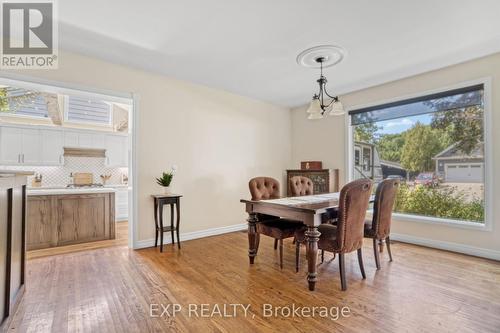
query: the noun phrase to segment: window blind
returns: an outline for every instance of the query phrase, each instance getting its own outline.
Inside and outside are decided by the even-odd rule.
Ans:
[[[477,105],[482,105],[483,101],[483,96],[484,86],[482,84],[424,96],[409,99],[355,110],[349,111],[351,118],[351,125],[356,125],[418,115],[438,112],[469,107]]]
[[[68,100],[67,121],[93,123],[107,125],[111,123],[111,110],[110,105],[102,101],[72,96],[68,96]]]
[[[9,102],[10,113],[17,115],[22,115],[41,118],[48,118],[48,113],[47,104],[44,97],[40,95],[37,95],[32,102],[27,102],[19,104],[16,102],[15,97],[20,97],[28,93],[28,91],[21,88],[7,87],[6,89]]]

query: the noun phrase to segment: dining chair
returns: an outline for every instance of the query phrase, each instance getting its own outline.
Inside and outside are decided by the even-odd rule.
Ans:
[[[304,176],[293,176],[292,178],[291,176],[289,183],[289,187],[291,191],[291,196],[296,196],[313,195],[314,193],[314,186],[312,180]]]
[[[370,179],[359,179],[345,185],[341,190],[339,198],[338,220],[336,225],[326,223],[319,225],[318,230],[321,234],[318,243],[318,248],[323,251],[331,252],[338,255],[339,259],[339,267],[341,282],[341,287],[343,291],[347,289],[347,284],[345,274],[345,254],[350,252],[357,251],[358,261],[363,280],[366,278],[362,256],[362,248],[364,232],[364,222],[371,194],[372,183]],[[305,233],[297,233],[296,238],[301,241],[305,241]]]
[[[258,214],[258,222],[256,226],[257,238],[256,250],[258,251],[259,243],[261,234],[274,238],[274,249],[276,250],[279,242],[279,250],[280,268],[283,268],[283,239],[294,237],[297,230],[303,228],[303,224],[299,221],[285,219],[275,216],[262,214]],[[269,177],[257,177],[249,180],[249,189],[253,200],[256,201],[280,198],[280,186],[278,181]]]
[[[373,239],[373,246],[376,266],[378,271],[380,268],[380,263],[379,252],[382,252],[383,241],[385,240],[390,263],[393,260],[390,245],[390,232],[393,208],[400,182],[398,179],[384,179],[377,187],[375,198],[372,220],[365,220],[364,231],[364,237],[371,238]]]

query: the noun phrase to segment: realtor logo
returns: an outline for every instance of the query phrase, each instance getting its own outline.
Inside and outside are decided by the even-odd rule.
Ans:
[[[2,3],[2,44],[2,48],[0,68],[5,69],[48,69],[57,68],[57,21],[55,17],[55,1],[21,2],[5,0]]]

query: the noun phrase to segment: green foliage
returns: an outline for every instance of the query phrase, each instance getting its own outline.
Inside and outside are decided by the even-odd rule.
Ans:
[[[405,132],[395,134],[387,134],[380,136],[377,146],[378,151],[381,159],[384,160],[396,162],[400,163],[401,159],[402,150],[405,142]]]
[[[374,123],[364,123],[366,124],[362,124],[355,126],[354,131],[354,140],[356,141],[370,143],[374,144],[377,140],[376,132],[381,128]]]
[[[484,140],[483,133],[483,110],[482,106],[473,106],[463,109],[457,109],[435,113],[432,120],[431,125],[434,129],[439,129],[446,133],[452,142],[457,142],[459,148],[466,154],[470,154],[477,145],[478,142]]]
[[[7,96],[7,92],[6,88],[0,88],[0,112],[8,112],[9,110],[9,104]]]
[[[434,163],[432,159],[437,153],[444,149],[440,139],[440,133],[428,126],[418,123],[407,132],[405,138],[405,142],[402,149],[401,158],[401,165],[410,172],[417,172],[430,171],[434,169]]]
[[[412,188],[406,184],[401,184],[396,200],[395,207],[396,212],[416,214],[420,215],[461,220],[484,223],[484,201],[479,199],[473,199],[471,202],[466,200],[463,192],[457,192],[453,189],[432,188],[421,186],[417,186]]]
[[[157,184],[160,184],[158,185],[166,187],[170,186],[170,184],[173,178],[174,174],[174,172],[172,171],[170,172],[164,172],[162,173],[162,177],[158,178],[156,178]]]

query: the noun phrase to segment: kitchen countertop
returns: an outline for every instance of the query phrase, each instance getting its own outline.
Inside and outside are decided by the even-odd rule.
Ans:
[[[4,170],[0,170],[0,177],[4,177],[23,176],[30,176],[34,174],[34,172],[26,171],[20,171]]]
[[[28,188],[27,193],[28,196],[45,195],[49,195],[82,194],[106,193],[113,193],[117,191],[113,188],[109,187],[87,188],[45,188]]]

